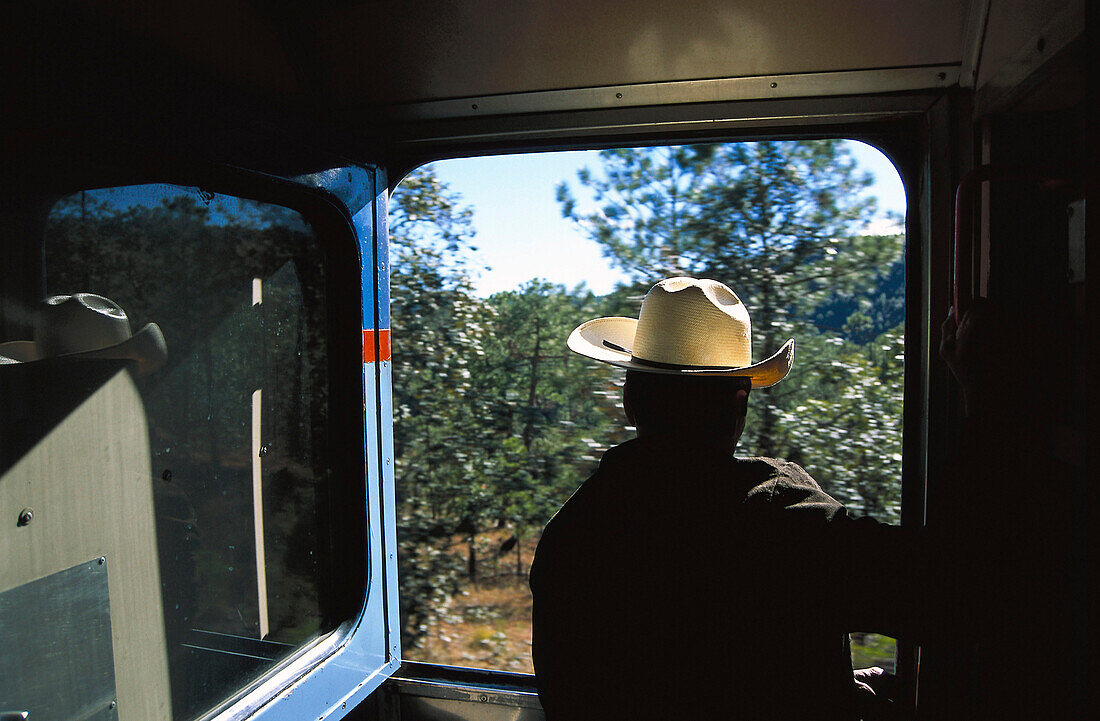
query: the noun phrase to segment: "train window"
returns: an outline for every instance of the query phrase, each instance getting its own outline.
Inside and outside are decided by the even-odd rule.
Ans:
[[[332,542],[322,519],[329,502],[327,326],[323,256],[312,228],[297,212],[275,205],[172,185],[145,185],[78,192],[56,202],[45,223],[44,272],[49,299],[36,324],[38,354],[0,367],[8,379],[3,392],[22,394],[24,417],[6,419],[5,474],[41,462],[49,473],[28,474],[26,484],[43,483],[31,525],[37,544],[19,572],[35,579],[91,560],[107,569],[115,662],[114,690],[94,689],[124,718],[195,718],[209,712],[325,631],[330,599]],[[112,352],[71,354],[84,348],[47,349],[46,336],[73,334],[75,343],[87,343],[104,323],[113,327]],[[117,330],[124,312],[130,329]]]
[[[395,446],[404,658],[426,662],[531,672],[529,565],[544,523],[591,472],[605,449],[632,436],[620,409],[623,371],[571,355],[563,342],[573,327],[594,316],[635,315],[641,298],[654,281],[677,274],[716,278],[729,284],[751,309],[756,357],[793,336],[800,346],[793,377],[776,387],[755,392],[739,454],[781,456],[799,463],[852,512],[894,524],[900,521],[904,347],[904,191],[894,166],[876,149],[854,141],[816,140],[735,143],[542,154],[442,161],[415,170],[395,189],[390,208]],[[893,640],[871,634],[852,634],[855,664],[893,666]]]

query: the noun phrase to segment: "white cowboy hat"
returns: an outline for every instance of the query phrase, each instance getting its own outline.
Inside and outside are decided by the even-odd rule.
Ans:
[[[79,293],[70,295],[58,295],[45,299],[36,312],[35,341],[11,341],[0,344],[0,364],[25,363],[60,357],[69,357],[135,360],[138,374],[148,373],[162,365],[167,356],[166,344],[160,328],[154,323],[146,324],[137,334],[132,334],[129,320],[124,310],[110,299],[90,293]]]
[[[752,363],[750,320],[747,309],[732,290],[718,281],[678,277],[660,281],[648,293],[642,303],[638,319],[619,317],[598,318],[580,325],[569,336],[568,347],[575,352],[596,360],[629,369],[654,373],[685,375],[712,375],[748,377],[756,389],[771,386],[785,378],[793,365],[794,339],[787,340],[776,354],[758,363]]]

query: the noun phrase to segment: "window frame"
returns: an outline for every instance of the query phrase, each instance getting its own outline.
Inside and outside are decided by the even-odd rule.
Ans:
[[[388,317],[388,289],[386,284],[385,173],[378,168],[330,158],[323,171],[284,177],[112,142],[93,148],[78,141],[57,143],[28,175],[28,197],[39,198],[47,209],[57,199],[81,190],[158,183],[190,187],[282,206],[301,213],[315,231],[325,267],[326,334],[328,339],[329,413],[332,419],[329,447],[332,477],[321,512],[330,517],[323,530],[332,537],[331,546],[342,551],[327,561],[328,595],[321,633],[198,718],[205,720],[226,719],[338,718],[362,701],[399,668],[392,466],[381,459],[392,456],[391,426],[381,419],[390,417],[388,363],[367,362],[364,330],[376,330]],[[41,279],[44,269],[32,271]]]
[[[400,180],[419,166],[435,161],[492,155],[683,144],[830,138],[856,140],[878,149],[894,164],[905,190],[907,208],[905,222],[905,375],[903,398],[902,526],[921,527],[925,519],[925,500],[930,458],[942,457],[943,435],[931,432],[927,410],[930,395],[944,393],[945,376],[932,368],[930,309],[941,307],[940,285],[930,281],[933,275],[940,277],[951,268],[941,235],[950,200],[947,183],[931,183],[932,176],[951,173],[948,154],[933,155],[932,147],[943,148],[950,118],[944,109],[953,96],[940,90],[887,96],[807,98],[551,113],[523,117],[501,116],[486,118],[461,117],[422,121],[406,131],[396,130],[393,153],[387,164],[393,192]],[[464,686],[489,689],[503,685],[511,689],[534,691],[534,675],[487,669],[460,669],[439,664],[406,661],[391,686],[395,693],[417,695],[415,682],[436,683],[462,671]],[[919,653],[917,644],[899,638],[897,648],[897,674],[904,690],[898,695],[915,703]]]

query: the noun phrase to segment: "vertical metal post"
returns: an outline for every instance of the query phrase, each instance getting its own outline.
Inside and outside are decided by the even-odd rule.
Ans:
[[[260,639],[265,639],[269,632],[269,625],[263,517],[262,480],[262,387],[253,392],[251,400],[251,452],[254,530],[259,626]],[[262,279],[257,277],[252,281],[252,307],[262,305]]]

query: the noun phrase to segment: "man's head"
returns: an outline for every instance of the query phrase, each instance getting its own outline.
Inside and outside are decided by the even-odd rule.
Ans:
[[[638,319],[614,317],[591,320],[574,329],[567,344],[575,352],[628,370],[623,402],[628,418],[642,436],[662,434],[719,442],[732,450],[744,429],[748,393],[753,388],[767,387],[783,380],[793,365],[794,342],[791,338],[774,355],[763,361],[752,363],[751,328],[747,309],[731,289],[719,282],[682,277],[663,280],[654,286],[643,301]]]
[[[751,381],[747,377],[722,376],[687,377],[628,370],[623,391],[624,408],[628,421],[637,428],[639,437],[670,436],[731,450],[735,447],[744,430]]]
[[[793,363],[794,340],[790,339],[770,358],[756,363],[752,362],[751,327],[747,309],[732,290],[718,281],[681,277],[662,280],[652,288],[643,300],[638,319],[618,317],[598,318],[582,324],[571,333],[567,343],[570,349],[587,357],[631,370],[684,377],[733,376],[749,378],[754,388],[767,387],[779,382],[788,374]]]

